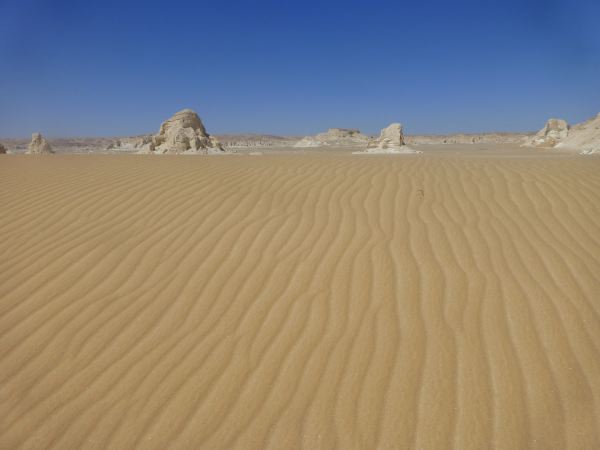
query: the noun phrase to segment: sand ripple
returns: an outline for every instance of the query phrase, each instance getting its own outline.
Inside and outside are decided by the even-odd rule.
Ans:
[[[599,449],[600,439],[600,159],[552,158],[547,159],[408,157],[361,158],[336,154],[217,158],[108,156],[4,157],[0,167],[0,448],[231,449]]]

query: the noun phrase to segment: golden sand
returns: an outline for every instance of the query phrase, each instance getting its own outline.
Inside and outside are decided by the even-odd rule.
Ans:
[[[199,157],[106,156],[0,157],[0,449],[424,449],[541,449],[600,449],[600,158],[413,155],[375,157],[317,153],[302,155]]]

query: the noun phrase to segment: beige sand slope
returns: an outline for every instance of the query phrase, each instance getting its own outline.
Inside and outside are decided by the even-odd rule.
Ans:
[[[600,449],[600,158],[559,157],[521,158],[427,156],[423,155],[358,157],[347,154],[207,157],[88,156],[2,157],[0,168],[0,449],[300,449]]]

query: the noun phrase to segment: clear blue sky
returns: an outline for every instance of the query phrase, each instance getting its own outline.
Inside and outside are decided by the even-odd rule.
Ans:
[[[92,0],[0,0],[0,136],[16,138],[38,130],[50,136],[129,135],[156,131],[163,120],[186,106],[198,111],[210,133],[247,132],[305,135],[331,127],[356,127],[373,134],[392,121],[402,121],[408,133],[432,133],[525,130],[538,130],[549,116],[563,117],[573,124],[600,112],[600,0],[339,1],[287,0],[136,1]]]

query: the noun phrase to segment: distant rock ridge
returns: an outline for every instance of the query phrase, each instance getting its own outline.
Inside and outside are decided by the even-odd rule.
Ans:
[[[490,132],[486,133],[459,133],[443,135],[405,135],[405,141],[407,145],[414,144],[520,144],[532,138],[534,133],[520,133],[498,132]]]
[[[327,146],[353,146],[364,145],[369,141],[369,137],[363,134],[357,129],[335,128],[329,128],[327,132],[317,134],[316,136],[306,136],[299,141],[293,146],[300,148]]]
[[[362,140],[362,135],[359,129],[335,128],[329,128],[327,132],[322,134],[336,138],[361,138]]]
[[[230,148],[247,148],[280,147],[292,147],[300,138],[291,136],[264,135],[247,133],[245,134],[224,134],[216,136],[221,144],[225,149]]]
[[[39,133],[33,133],[31,141],[28,147],[27,154],[50,154],[54,153],[53,149],[46,139]]]
[[[136,145],[140,153],[163,154],[206,154],[223,153],[224,149],[217,139],[208,134],[200,118],[197,113],[190,109],[185,109],[178,112],[161,124],[159,133],[153,136],[142,138]]]

